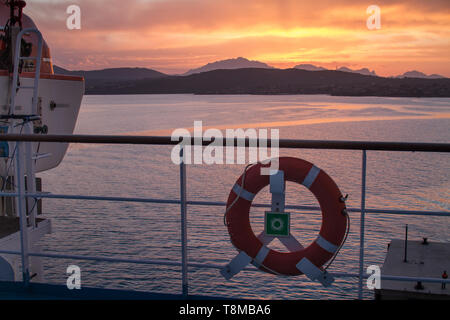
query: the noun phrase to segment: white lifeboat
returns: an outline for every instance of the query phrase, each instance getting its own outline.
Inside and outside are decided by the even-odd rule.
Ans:
[[[38,95],[37,115],[41,118],[33,122],[34,134],[73,134],[84,92],[84,81],[82,77],[54,74],[50,50],[44,39],[43,43]],[[13,129],[12,122],[7,119],[8,115],[31,115],[31,103],[34,91],[25,88],[33,86],[35,75],[35,59],[25,59],[20,71],[19,78],[21,87],[16,93],[14,110],[11,110],[11,83],[12,73],[6,61],[0,61],[0,117],[0,133],[22,133],[19,127]],[[33,143],[34,151],[38,157],[35,164],[36,172],[48,170],[57,166],[63,160],[69,144],[57,143]],[[14,143],[0,143],[0,176],[5,177],[14,175],[13,167],[10,162],[13,153]],[[28,53],[30,58],[37,56],[37,50],[38,36],[34,33],[24,34],[23,40],[32,48]],[[9,5],[2,2],[0,6],[0,26],[6,26],[11,16]],[[32,28],[37,29],[36,24],[24,13],[21,17],[21,27],[25,29]],[[6,55],[7,45],[3,39],[0,43],[0,58]],[[14,1],[24,7],[25,1]],[[5,35],[5,28],[0,34]]]

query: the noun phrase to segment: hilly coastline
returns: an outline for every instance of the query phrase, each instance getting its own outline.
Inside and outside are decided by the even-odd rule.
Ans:
[[[112,68],[99,70],[85,71],[80,70],[78,71],[70,71],[66,69],[56,66],[54,66],[54,70],[55,74],[61,74],[68,75],[81,76],[85,78],[86,88],[101,86],[109,83],[122,82],[134,81],[142,79],[155,79],[164,77],[168,76],[166,74],[159,72],[155,70],[144,68]]]
[[[97,95],[132,94],[255,94],[259,95],[278,94],[322,94],[338,96],[378,96],[401,97],[450,97],[450,79],[437,75],[428,76],[417,71],[409,72],[397,77],[378,77],[375,72],[366,68],[355,70],[343,67],[336,70],[328,70],[324,68],[306,64],[299,65],[291,69],[277,69],[257,61],[251,61],[244,58],[238,58],[215,62],[190,71],[182,75],[168,75],[151,69],[141,68],[118,68],[89,71],[71,71],[55,66],[55,73],[84,76],[86,80],[86,94]]]

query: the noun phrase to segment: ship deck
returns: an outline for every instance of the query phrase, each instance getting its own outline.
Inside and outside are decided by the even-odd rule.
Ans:
[[[1,239],[17,232],[20,230],[20,225],[19,218],[13,217],[0,217],[0,239]]]
[[[11,235],[16,233],[20,231],[20,222],[18,217],[10,217],[0,216],[0,240]],[[38,224],[46,219],[38,219],[40,218],[36,219],[36,220]]]
[[[440,278],[444,270],[449,273],[450,267],[450,243],[428,242],[424,244],[420,241],[407,241],[405,262],[405,240],[395,240],[391,241],[382,270],[382,274],[387,275],[432,278]],[[422,283],[422,286],[417,287],[417,282],[383,280],[381,283],[381,289],[377,290],[381,299],[441,299],[450,300],[450,285],[442,287],[441,283]]]
[[[209,296],[191,295],[185,296],[181,294],[168,294],[148,292],[107,289],[83,287],[79,290],[69,290],[66,286],[58,285],[34,283],[30,283],[28,288],[25,288],[21,282],[0,282],[0,300],[224,300],[224,298],[214,297]]]

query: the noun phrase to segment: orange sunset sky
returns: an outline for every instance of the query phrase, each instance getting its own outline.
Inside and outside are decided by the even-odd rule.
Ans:
[[[50,46],[55,64],[70,69],[97,69],[115,67],[145,67],[168,73],[181,73],[209,62],[242,56],[252,60],[258,60],[280,68],[289,68],[301,63],[310,63],[332,69],[342,66],[353,68],[367,67],[383,76],[396,75],[412,70],[418,70],[428,74],[435,73],[450,77],[450,0],[424,0],[420,1],[402,0],[322,0],[310,1],[288,0],[78,0],[35,0],[29,1],[25,13],[31,16],[43,33]],[[66,29],[66,7],[75,3],[81,7],[81,30],[70,30]],[[381,30],[371,30],[366,27],[367,14],[366,10],[369,5],[378,5],[381,9]]]

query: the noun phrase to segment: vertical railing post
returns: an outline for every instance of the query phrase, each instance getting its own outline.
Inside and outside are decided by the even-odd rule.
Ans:
[[[36,192],[35,164],[33,152],[33,142],[25,142],[26,169],[25,172],[27,178],[26,181],[26,189],[28,193],[35,194]],[[29,217],[29,221],[31,226],[36,227],[37,225],[37,199],[27,197],[26,200],[28,210]],[[30,121],[24,124],[26,134],[33,134],[33,123]]]
[[[28,231],[27,214],[26,214],[24,181],[23,168],[23,158],[24,154],[22,148],[23,142],[18,141],[15,146],[16,150],[15,175],[14,184],[15,182],[15,190],[18,195],[16,198],[16,206],[17,212],[19,216],[20,226],[20,232],[21,254],[22,265],[23,281],[25,287],[28,287],[29,283],[29,277],[30,275],[29,270]]]
[[[404,260],[402,261],[406,262],[409,260],[407,260],[408,244],[408,224],[406,224],[405,227],[405,233],[404,250]]]
[[[360,227],[360,244],[359,267],[359,272],[358,295],[358,299],[362,300],[363,296],[363,291],[364,269],[364,244],[365,222],[365,218],[366,184],[366,167],[367,159],[366,150],[363,150],[362,157],[362,167],[361,190],[361,204]]]
[[[182,266],[182,292],[183,296],[187,297],[188,293],[188,267],[187,244],[187,216],[186,193],[186,167],[184,159],[184,147],[181,147],[180,154],[181,161],[180,164],[180,192],[181,214],[181,244]]]

